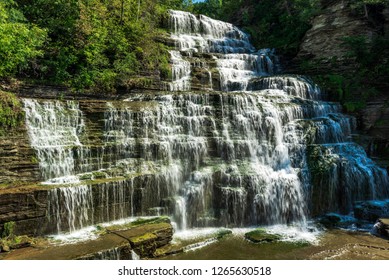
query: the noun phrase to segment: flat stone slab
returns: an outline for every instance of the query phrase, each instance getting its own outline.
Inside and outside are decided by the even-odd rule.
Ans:
[[[137,252],[142,258],[154,254],[156,249],[161,246],[169,243],[172,238],[173,230],[171,224],[167,223],[157,223],[155,224],[147,224],[124,230],[111,231],[98,237],[97,239],[71,244],[53,245],[37,247],[30,247],[12,251],[8,253],[0,254],[0,259],[9,260],[63,260],[82,259],[88,256],[92,256],[97,253],[119,248],[127,253],[123,256],[131,260],[131,250],[137,251],[139,248],[143,248],[141,252]]]

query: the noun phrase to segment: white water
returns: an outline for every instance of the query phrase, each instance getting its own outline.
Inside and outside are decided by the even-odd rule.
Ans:
[[[99,260],[120,260],[120,252],[118,248],[114,248],[112,249],[98,252],[94,259]]]
[[[250,79],[257,76],[266,76],[274,73],[274,66],[270,57],[274,54],[268,49],[264,49],[257,52],[251,44],[247,35],[232,24],[212,19],[203,15],[197,17],[187,12],[169,10],[170,18],[169,26],[171,30],[171,38],[175,41],[176,51],[171,51],[172,69],[172,81],[169,85],[170,91],[187,91],[191,89],[191,64],[194,54],[214,54],[211,58],[207,57],[205,60],[210,60],[215,62],[220,75],[220,89],[223,91],[242,91],[246,90]],[[186,56],[181,56],[182,52]]]
[[[85,124],[77,102],[69,101],[65,103],[57,101],[46,101],[42,103],[31,99],[24,99],[24,109],[26,113],[26,123],[30,137],[31,145],[36,151],[43,179],[55,178],[64,176],[74,174],[77,169],[74,153],[79,153],[81,156],[88,157],[88,151],[84,149],[80,141],[80,137],[84,132]]]
[[[309,227],[303,227],[300,225],[294,225],[276,224],[278,225],[264,226],[260,228],[271,234],[276,234],[281,236],[281,241],[298,242],[308,242],[312,244],[317,244],[322,233],[322,232],[316,229],[315,226],[309,225]],[[187,251],[200,249],[216,242],[217,238],[215,237],[220,230],[220,228],[192,228],[194,229],[176,232],[172,242],[175,244],[183,242],[193,241],[195,242],[187,247]],[[232,235],[237,237],[244,238],[245,233],[257,229],[252,227],[240,227],[238,228],[228,228],[232,231]],[[197,241],[202,240],[204,241]]]
[[[135,253],[135,251],[131,250],[131,259],[134,260],[140,260],[140,256]]]
[[[121,103],[107,102],[100,121],[102,128],[101,137],[94,148],[100,152],[92,156],[85,139],[89,128],[78,102],[70,102],[25,100],[26,121],[32,145],[36,149],[44,180],[51,184],[75,183],[76,184],[51,190],[49,194],[50,206],[49,216],[59,232],[74,231],[89,225],[135,216],[161,214],[170,216],[180,230],[191,230],[196,227],[245,227],[254,225],[297,224],[304,229],[311,215],[331,211],[350,212],[354,200],[384,198],[388,196],[388,174],[368,158],[362,148],[350,141],[355,124],[353,119],[341,114],[341,107],[338,103],[324,102],[320,89],[308,79],[300,76],[282,76],[258,77],[272,73],[274,67],[269,57],[270,50],[255,52],[245,34],[230,24],[219,22],[202,16],[198,18],[185,12],[170,11],[172,34],[176,40],[178,51],[172,51],[174,78],[172,90],[188,90],[192,66],[188,59],[196,52],[218,52],[215,61],[221,77],[221,88],[226,91],[251,89],[253,92],[233,93],[172,93],[138,94]],[[105,179],[96,186],[84,184],[83,176],[90,175],[91,180],[97,179],[96,170]],[[113,182],[103,181],[112,178]]]
[[[56,224],[56,229],[57,233],[69,232],[73,232],[81,228],[98,223],[107,222],[134,216],[133,201],[133,196],[134,188],[131,180],[127,181],[122,180],[120,181],[102,183],[97,187],[85,185],[80,185],[54,188],[48,192],[48,217],[50,222]]]
[[[99,236],[99,232],[96,226],[86,226],[88,227],[83,227],[74,231],[70,232],[61,233],[49,236],[55,241],[59,241],[63,244],[71,244],[91,240],[97,239]],[[150,219],[154,217],[148,216],[146,217],[134,217],[117,220],[111,220],[113,221],[97,224],[102,228],[118,225],[123,225],[128,224],[135,221],[139,219]]]
[[[48,210],[49,220],[56,222],[58,234],[64,230],[74,231],[78,228],[82,228],[89,224],[93,224],[93,216],[88,213],[93,207],[93,198],[91,189],[84,185],[53,189],[48,192]]]
[[[170,88],[169,87],[170,91],[186,91],[190,90],[190,80],[191,66],[189,62],[183,59],[179,51],[170,51],[172,63],[172,79],[173,81],[169,84]]]
[[[127,100],[128,104],[141,101],[154,103],[152,107],[134,111],[125,106],[116,107],[108,102],[104,117],[104,152],[109,159],[110,168],[121,168],[114,172],[105,171],[104,176],[115,173],[135,179],[138,174],[145,174],[136,180],[124,179],[99,184],[94,190],[88,185],[61,187],[50,191],[50,217],[57,220],[57,231],[75,230],[84,226],[139,215],[168,214],[181,230],[198,226],[217,226],[240,227],[256,224],[286,224],[294,222],[305,223],[309,216],[312,187],[307,157],[307,147],[312,144],[323,150],[322,155],[334,161],[334,169],[327,176],[329,200],[319,206],[329,210],[350,210],[355,199],[384,197],[387,190],[386,172],[375,165],[357,145],[347,142],[338,142],[348,140],[353,126],[353,120],[339,114],[339,104],[301,99],[290,92],[279,89],[270,89],[250,93],[218,94],[142,95]],[[343,170],[347,192],[343,194],[343,206],[336,201],[340,187],[337,170]],[[66,175],[73,183],[81,180],[74,169]],[[307,86],[302,88],[317,91],[314,87]],[[302,89],[297,89],[292,93],[298,93]],[[52,184],[57,178],[50,178]]]

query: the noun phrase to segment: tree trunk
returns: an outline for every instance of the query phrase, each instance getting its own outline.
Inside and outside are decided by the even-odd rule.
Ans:
[[[364,4],[364,10],[366,19],[367,18],[369,17],[367,4]]]

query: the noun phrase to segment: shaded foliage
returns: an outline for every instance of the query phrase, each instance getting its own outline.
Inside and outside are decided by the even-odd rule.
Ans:
[[[231,21],[240,27],[251,35],[254,45],[258,48],[264,48],[268,47],[277,48],[279,52],[289,55],[293,55],[297,53],[299,44],[306,31],[310,28],[310,20],[320,9],[319,1],[309,0],[263,0],[259,1],[249,0],[208,0],[202,3],[195,4],[193,10],[198,13],[202,13],[222,20]]]

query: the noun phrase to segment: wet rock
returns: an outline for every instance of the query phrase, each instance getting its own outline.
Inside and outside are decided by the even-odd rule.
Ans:
[[[389,200],[378,201],[376,200],[373,200],[369,201],[360,201],[355,203],[354,206],[354,217],[360,220],[365,220],[373,223],[377,221],[380,217],[385,217],[389,216]]]
[[[372,230],[372,234],[385,238],[389,238],[389,218],[382,218],[378,219],[374,226]]]
[[[279,241],[281,238],[281,236],[277,234],[272,234],[268,233],[263,229],[258,229],[245,233],[245,238],[252,242],[257,243],[269,243]]]
[[[10,249],[19,249],[29,247],[31,246],[31,243],[29,242],[21,242],[19,243],[10,245]]]
[[[129,229],[124,227],[121,229],[101,231],[99,236],[95,239],[91,239],[86,241],[76,243],[62,244],[62,246],[52,246],[47,243],[40,245],[35,244],[34,248],[27,248],[23,249],[23,254],[18,253],[17,250],[12,251],[3,258],[5,259],[56,260],[85,259],[112,259],[131,260],[134,256],[134,252],[141,258],[153,257],[157,254],[156,250],[164,246],[167,246],[172,239],[173,233],[173,229],[170,223],[166,223],[164,219],[161,221],[150,219],[149,225],[145,222],[139,225],[131,226],[131,224]],[[22,237],[21,246],[26,245]],[[13,248],[9,245],[8,250]]]
[[[20,182],[35,182],[40,180],[39,166],[34,151],[29,144],[29,138],[25,126],[22,126],[7,132],[8,133],[0,136],[0,155],[1,159],[0,164],[0,184],[14,182],[10,185]]]
[[[336,213],[327,213],[319,218],[318,222],[327,228],[344,227],[348,227],[357,222],[358,221],[354,218],[350,216],[341,215]]]
[[[153,223],[141,225],[138,227],[127,230],[121,231],[116,231],[112,233],[116,234],[129,241],[132,249],[142,258],[148,257],[152,257],[156,254],[156,249],[164,246],[170,243],[172,239],[173,233],[173,228],[171,224],[164,222],[158,223]]]
[[[219,239],[221,239],[228,235],[232,234],[232,231],[227,229],[222,229],[218,231],[217,234],[216,238]]]
[[[10,248],[7,244],[2,244],[0,247],[0,252],[10,252],[11,249]]]
[[[43,234],[44,226],[46,222],[47,200],[47,191],[41,190],[35,186],[30,186],[26,189],[20,188],[16,191],[11,190],[0,190],[0,230],[4,224],[11,221],[15,222],[14,234],[19,235],[38,235]]]

